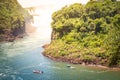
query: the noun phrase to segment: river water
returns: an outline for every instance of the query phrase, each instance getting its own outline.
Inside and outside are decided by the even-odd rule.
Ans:
[[[84,66],[71,64],[62,62],[59,62],[53,61],[42,55],[43,50],[42,45],[43,45],[50,42],[50,38],[51,37],[47,38],[45,36],[38,32],[37,32],[30,36],[26,36],[25,38],[18,40],[14,42],[2,43],[0,45],[0,80],[120,80],[120,71],[116,71],[108,69],[103,69],[101,68]],[[41,74],[37,74],[33,73],[33,70],[41,70],[45,73]],[[66,67],[67,65],[71,65],[72,67],[73,68]]]

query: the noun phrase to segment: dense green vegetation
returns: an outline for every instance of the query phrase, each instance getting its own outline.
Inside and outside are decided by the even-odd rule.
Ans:
[[[17,31],[19,27],[19,31],[18,32],[20,32],[20,30],[23,30],[25,23],[25,19],[30,18],[27,12],[28,11],[24,11],[26,10],[22,8],[17,1],[18,0],[0,0],[0,39],[1,37],[0,41],[4,36],[11,35],[16,35],[17,32],[16,32],[15,32],[17,28]],[[25,32],[23,31],[22,31],[23,33]]]
[[[83,5],[78,3],[68,6],[63,7],[62,9],[55,12],[54,12],[52,16],[53,22],[51,23],[52,27],[52,41],[45,49],[45,53],[46,55],[50,55],[56,58],[59,58],[63,57],[69,60],[70,59],[74,59],[76,62],[73,63],[81,63],[83,62],[87,64],[98,64],[112,66],[119,66],[120,68],[120,2],[119,2],[115,0],[99,0],[97,1],[91,0],[85,5]]]

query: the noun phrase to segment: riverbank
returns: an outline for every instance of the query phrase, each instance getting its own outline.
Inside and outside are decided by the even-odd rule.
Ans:
[[[0,36],[0,42],[12,42],[20,38],[22,38],[27,35],[25,31],[25,23],[24,26],[20,27],[17,27],[13,29],[8,30],[4,30],[4,33],[1,33]]]
[[[0,36],[1,40],[0,38],[0,42],[14,42],[14,41],[19,39],[22,38],[27,35],[25,32],[24,34],[20,34],[17,36],[4,35]]]
[[[14,41],[24,37],[27,36],[31,35],[36,32],[36,27],[32,25],[29,23],[25,23],[23,27],[19,27],[12,30],[8,30],[4,31],[4,34],[0,34],[0,42],[14,42]]]
[[[43,52],[43,55],[55,61],[62,62],[60,61],[65,62],[66,62],[74,64],[78,64],[86,66],[96,67],[101,68],[108,69],[117,70],[115,71],[120,70],[120,67],[118,66],[114,66],[110,67],[106,64],[108,64],[108,60],[106,59],[100,59],[99,57],[93,60],[88,60],[82,59],[79,57],[77,58],[69,57],[69,55],[65,56],[57,56],[54,54],[54,55],[51,53],[48,52],[53,52],[54,53],[54,51],[52,51],[52,48],[51,51],[45,51],[49,49],[47,48],[51,45],[49,44],[47,44],[42,47],[46,50]],[[105,63],[102,63],[103,62]]]

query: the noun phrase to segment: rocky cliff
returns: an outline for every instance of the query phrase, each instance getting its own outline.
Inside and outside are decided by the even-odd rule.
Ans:
[[[30,19],[30,16],[25,9],[23,9],[19,3],[18,4],[17,0],[4,0],[0,1],[0,41],[13,41],[18,38],[22,38],[25,34],[25,23],[26,19]]]

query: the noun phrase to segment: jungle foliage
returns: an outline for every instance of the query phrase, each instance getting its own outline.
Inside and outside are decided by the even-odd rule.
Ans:
[[[17,0],[0,0],[0,35],[5,34],[6,31],[11,31],[16,28],[21,27],[23,27],[25,22],[25,19],[30,18],[30,16],[25,9],[23,9],[19,3],[18,4]]]
[[[51,55],[55,57],[60,57],[60,56],[68,58],[73,58],[81,60],[85,62],[97,64],[112,66],[119,66],[120,68],[120,2],[115,0],[91,0],[85,5],[83,5],[79,3],[71,4],[73,5],[63,7],[62,9],[55,12],[54,12],[52,16],[53,22],[51,23],[52,27],[52,42],[46,47],[45,52],[47,54]]]

